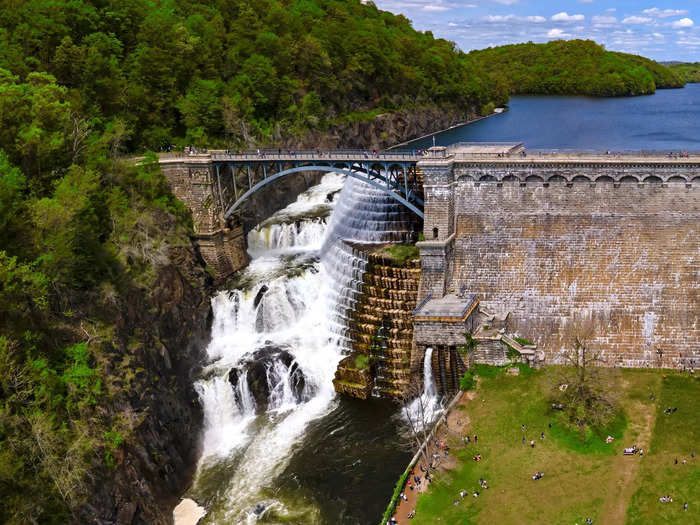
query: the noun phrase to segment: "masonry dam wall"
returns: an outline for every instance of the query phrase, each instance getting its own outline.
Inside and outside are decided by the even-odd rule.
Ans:
[[[656,366],[672,367],[700,360],[700,160],[652,158],[564,158],[552,156],[475,160],[443,149],[419,164],[425,176],[425,235],[428,241],[421,243],[422,275],[419,299],[459,291],[477,294],[483,306],[494,311],[510,311],[509,329],[536,343],[551,364],[561,361],[560,349],[568,347],[567,326],[589,316],[596,322],[593,344],[603,352],[607,364],[633,367]]]

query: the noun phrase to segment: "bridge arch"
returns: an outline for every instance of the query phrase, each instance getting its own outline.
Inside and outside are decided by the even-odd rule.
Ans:
[[[224,219],[228,219],[240,206],[244,202],[253,194],[262,188],[288,175],[304,172],[312,171],[343,174],[369,184],[381,190],[411,210],[423,220],[424,214],[422,210],[409,200],[410,196],[405,197],[394,192],[391,188],[401,190],[402,188],[394,182],[377,173],[366,173],[366,170],[358,171],[333,166],[315,165],[304,165],[282,171],[266,178],[259,182],[249,189],[239,198],[232,204],[224,214]],[[423,201],[415,196],[415,202],[421,206],[423,205]],[[382,185],[374,178],[382,181]]]

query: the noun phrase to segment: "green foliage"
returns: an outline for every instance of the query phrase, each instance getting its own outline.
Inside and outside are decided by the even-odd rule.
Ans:
[[[519,359],[521,355],[519,351],[509,345],[505,345],[509,347],[508,348],[506,355],[509,360],[514,361],[518,360]]]
[[[468,370],[460,379],[460,389],[463,391],[468,391],[474,389],[476,385],[476,380],[474,374],[472,370]]]
[[[513,339],[521,345],[525,346],[532,345],[534,344],[528,340],[524,338],[518,337],[513,337]]]
[[[599,436],[583,444],[576,433],[569,430],[560,413],[549,411],[548,385],[559,373],[556,367],[548,367],[527,377],[502,374],[481,380],[477,396],[463,405],[470,422],[458,433],[449,433],[446,439],[455,462],[448,470],[434,474],[435,480],[419,498],[413,524],[460,523],[581,523],[586,516],[598,523],[656,524],[687,521],[700,501],[700,478],[689,454],[697,442],[697,388],[690,384],[696,379],[658,370],[603,370],[603,377],[608,389],[620,391],[620,405],[625,413]],[[636,443],[645,450],[643,457],[621,457],[622,448]],[[460,490],[480,490],[478,498],[458,498]],[[478,443],[462,443],[461,436],[478,433]],[[673,497],[673,504],[660,504],[658,497],[669,494]],[[478,478],[488,479],[489,490],[479,489]],[[663,407],[679,407],[672,416],[663,415]],[[530,478],[537,470],[546,474],[541,480],[534,481]],[[609,433],[616,439],[609,444],[604,441]],[[482,454],[481,462],[471,460],[475,454]],[[656,395],[656,402],[649,399],[650,388]],[[661,378],[664,373],[675,380],[667,382]],[[682,507],[684,500],[690,505],[686,513]],[[666,430],[673,417],[679,420]],[[656,411],[656,424],[650,427]],[[526,446],[533,439],[536,447]],[[673,465],[676,456],[680,464]],[[687,465],[680,463],[685,456]]]
[[[474,339],[471,333],[467,332],[464,334],[465,338],[465,344],[457,348],[459,352],[467,357],[471,360],[471,357],[478,345],[478,340]]]
[[[361,354],[357,355],[354,362],[356,370],[357,369],[363,370],[369,368],[370,360],[369,356],[364,354]]]
[[[408,20],[355,0],[286,0],[207,2],[135,0],[124,2],[79,0],[55,3],[41,0],[13,5],[0,19],[0,106],[14,113],[13,125],[0,131],[0,143],[19,166],[39,155],[44,163],[60,152],[62,161],[71,156],[73,127],[66,101],[69,97],[73,111],[102,130],[118,119],[130,129],[127,146],[132,150],[159,149],[188,142],[203,146],[226,145],[242,146],[304,131],[326,129],[329,124],[364,115],[371,118],[380,112],[426,105],[448,104],[469,113],[507,101],[505,89],[491,81],[449,42],[414,30]],[[4,137],[21,137],[10,152]]]
[[[687,83],[700,83],[700,62],[696,62],[694,63],[679,63],[669,64],[668,68],[676,74]]]
[[[391,499],[383,515],[381,520],[380,525],[384,525],[389,521],[393,514],[397,506],[400,495],[403,490],[407,480],[410,474],[410,471],[413,465],[409,465],[409,466],[400,477],[396,485]]]
[[[580,429],[572,427],[565,414],[558,412],[553,413],[551,417],[553,423],[550,433],[560,447],[581,453],[593,453],[611,455],[620,453],[620,440],[624,434],[628,424],[628,419],[624,411],[618,410],[614,418],[606,426],[597,428],[587,427],[582,436]],[[614,445],[605,442],[607,436],[615,437]]]
[[[104,433],[105,445],[105,461],[107,465],[112,469],[115,465],[114,458],[114,454],[116,451],[124,441],[126,439],[120,433],[111,430]]]
[[[478,376],[485,379],[488,378],[493,378],[498,376],[504,373],[506,367],[502,367],[498,366],[483,364],[475,364],[472,368],[474,375]]]
[[[468,57],[476,67],[481,68],[494,80],[505,83],[510,94],[588,95],[595,96],[618,96],[651,94],[658,88],[683,87],[684,81],[673,71],[649,59],[629,54],[608,51],[591,40],[557,40],[542,44],[527,43],[503,46],[469,52]]]
[[[700,379],[694,377],[669,375],[662,381],[661,392],[657,405],[656,418],[656,425],[654,431],[654,438],[651,443],[651,450],[664,450],[682,455],[688,454],[687,447],[687,442],[700,443],[700,416],[693,402],[700,399]],[[669,415],[663,412],[668,408],[677,408],[678,411]]]
[[[650,402],[648,389],[644,394],[644,400],[656,414],[649,448],[645,449],[644,458],[637,476],[637,489],[631,498],[627,513],[627,523],[636,525],[677,522],[681,523],[688,519],[688,513],[700,506],[700,474],[695,463],[699,459],[692,459],[689,453],[693,450],[698,453],[697,445],[700,432],[700,414],[697,408],[697,400],[700,395],[700,380],[687,374],[678,375],[668,374],[666,378],[662,378],[653,388],[656,397],[654,402]],[[657,499],[664,495],[671,495],[674,501],[671,505],[661,505]],[[670,414],[663,413],[666,408],[677,408],[677,412]],[[688,502],[689,511],[684,511],[682,507],[683,502]],[[683,459],[687,459],[687,464],[683,465]],[[673,462],[678,459],[678,466]]]
[[[62,383],[66,385],[67,392],[66,401],[66,407],[69,412],[76,410],[85,405],[95,405],[101,389],[101,381],[95,369],[89,365],[90,355],[87,345],[84,343],[79,343],[66,349],[66,353],[68,357],[68,366],[60,377]]]
[[[415,245],[399,244],[395,244],[383,248],[377,253],[380,255],[386,256],[392,259],[393,263],[399,266],[404,266],[411,261],[419,258],[419,250]]]
[[[45,72],[32,72],[27,75],[24,81],[6,69],[0,69],[0,148],[8,154],[12,162],[21,166],[25,173],[31,177],[37,177],[42,171],[59,165],[68,158],[68,146],[67,142],[70,128],[70,107],[67,101],[67,89],[57,84],[53,76]]]

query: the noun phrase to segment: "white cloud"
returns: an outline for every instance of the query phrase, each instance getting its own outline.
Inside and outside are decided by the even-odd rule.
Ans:
[[[622,22],[624,24],[641,24],[648,23],[652,21],[652,19],[648,17],[644,17],[638,16],[634,15],[636,16],[629,16],[623,19]]]
[[[657,38],[664,38],[664,35],[660,33],[656,32],[652,33],[653,36]]]
[[[678,16],[688,14],[688,10],[667,9],[661,10],[655,6],[654,8],[648,9],[643,10],[642,13],[648,15],[661,18],[666,18],[674,16]]]
[[[519,0],[491,0],[492,2],[504,5],[512,5],[516,3],[518,3]]]
[[[611,8],[606,9],[606,12],[615,12],[616,10],[617,9],[613,7]]]
[[[570,35],[566,33],[562,30],[557,28],[554,28],[547,32],[547,37],[552,38],[562,38],[570,36]]]
[[[564,22],[583,21],[585,18],[585,16],[581,14],[570,15],[566,12],[561,12],[552,16],[551,21]]]
[[[483,21],[490,23],[520,22],[527,23],[541,23],[546,22],[546,18],[539,16],[529,16],[521,17],[511,14],[506,15],[490,15],[483,18]]]
[[[672,23],[672,27],[677,28],[685,28],[692,27],[694,24],[693,20],[689,18],[686,17]]]
[[[581,3],[592,3],[595,1],[593,0],[577,0]]]
[[[700,47],[700,37],[691,36],[685,36],[676,42],[679,45],[689,47]]]
[[[603,15],[597,15],[592,18],[593,24],[598,25],[610,25],[615,24],[618,22],[617,18],[613,16]]]
[[[436,12],[442,12],[447,11],[451,8],[444,6],[438,5],[434,5],[430,4],[432,5],[427,5],[422,8],[423,11]]]

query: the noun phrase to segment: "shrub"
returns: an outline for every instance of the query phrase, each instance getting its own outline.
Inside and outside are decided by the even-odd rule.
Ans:
[[[473,389],[476,385],[476,381],[473,374],[471,370],[466,372],[462,378],[460,378],[460,389],[463,391],[468,391]]]
[[[370,357],[364,354],[360,354],[356,356],[355,361],[355,368],[363,370],[369,368]]]
[[[381,521],[380,525],[386,524],[390,519],[396,507],[398,500],[399,496],[402,491],[411,469],[413,465],[409,465],[397,482],[394,492],[390,501],[385,511]]]

